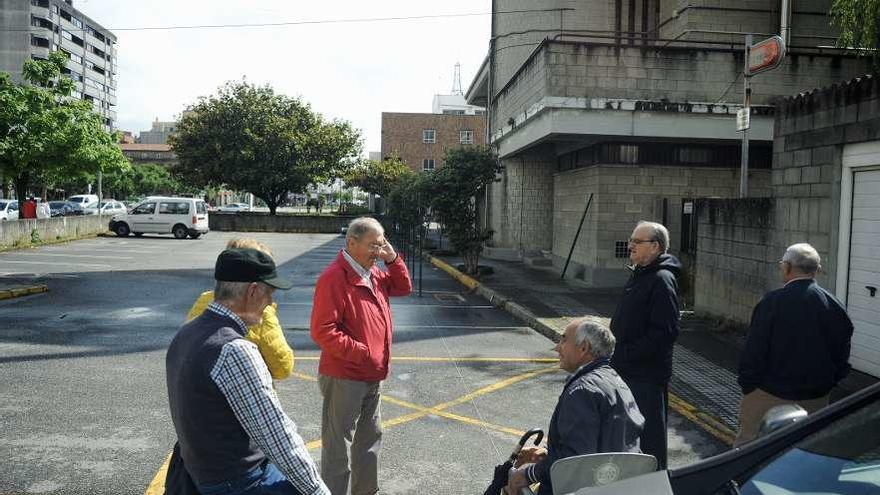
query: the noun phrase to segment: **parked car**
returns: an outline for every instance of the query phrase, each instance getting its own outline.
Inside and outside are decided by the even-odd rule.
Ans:
[[[123,203],[113,200],[105,200],[100,203],[100,211],[102,215],[112,215],[127,212],[127,209]],[[85,215],[94,215],[98,213],[98,204],[96,201],[85,206],[83,209]]]
[[[216,211],[223,212],[235,212],[250,211],[250,206],[245,203],[232,203],[218,207]]]
[[[13,220],[17,220],[19,217],[19,208],[17,200],[10,200],[0,200],[0,221]]]
[[[61,200],[63,201],[49,201],[50,215],[52,217],[65,216],[72,215],[75,208],[71,202]]]
[[[89,204],[99,201],[98,196],[93,194],[85,194],[81,195],[75,195],[68,198],[68,202],[76,203],[83,207]]]
[[[70,212],[66,214],[69,216],[80,216],[85,214],[83,206],[79,203],[71,202],[66,202]]]
[[[119,236],[124,237],[132,233],[138,237],[144,233],[173,234],[175,238],[182,239],[189,236],[195,239],[209,231],[207,206],[203,200],[195,198],[171,197],[151,197],[132,207],[130,211],[114,214],[109,223],[109,228]]]
[[[592,495],[762,495],[825,494],[858,495],[880,493],[880,382],[807,416],[802,410],[799,420],[793,422],[789,412],[781,411],[778,418],[765,419],[765,425],[774,422],[788,424],[740,447],[684,467],[637,476],[600,487],[577,490]]]

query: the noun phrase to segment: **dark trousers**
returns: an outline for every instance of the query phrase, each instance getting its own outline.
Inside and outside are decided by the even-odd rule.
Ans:
[[[667,421],[668,399],[668,385],[644,382],[626,381],[645,420],[644,428],[640,438],[640,446],[643,453],[653,455],[657,460],[659,470],[667,469]]]

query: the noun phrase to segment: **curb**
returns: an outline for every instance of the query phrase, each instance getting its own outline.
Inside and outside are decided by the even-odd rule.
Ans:
[[[477,294],[489,301],[492,305],[509,313],[519,320],[525,323],[536,331],[554,342],[560,341],[563,330],[559,330],[554,327],[543,322],[529,310],[509,298],[482,284],[478,281],[458,270],[444,261],[429,254],[424,254],[430,263],[443,271]]]
[[[15,287],[7,289],[0,289],[0,300],[5,300],[34,294],[43,293],[48,291],[47,285],[41,284],[36,285]]]

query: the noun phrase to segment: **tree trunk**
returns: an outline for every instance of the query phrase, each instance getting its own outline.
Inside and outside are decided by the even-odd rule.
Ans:
[[[278,203],[273,200],[266,200],[267,206],[269,209],[269,214],[272,216],[276,215],[276,211],[278,206]]]
[[[26,199],[27,199],[27,191],[29,184],[30,178],[30,174],[27,172],[22,172],[21,174],[13,179],[13,183],[18,201],[20,203]]]

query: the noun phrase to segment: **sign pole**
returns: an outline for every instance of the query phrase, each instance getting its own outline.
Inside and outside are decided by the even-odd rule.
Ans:
[[[745,198],[748,196],[748,160],[749,142],[748,131],[750,116],[751,93],[750,82],[750,49],[752,41],[752,35],[748,33],[745,37],[744,58],[744,98],[743,109],[747,123],[742,130],[741,174],[740,175],[740,191],[739,198]]]

